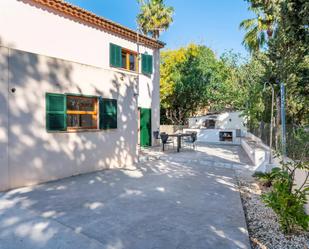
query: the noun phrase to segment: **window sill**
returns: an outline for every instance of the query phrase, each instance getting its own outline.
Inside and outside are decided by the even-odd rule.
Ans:
[[[126,69],[120,67],[110,66],[112,69],[116,69],[118,71],[122,72],[126,72],[134,75],[138,75],[138,72],[136,71],[134,71]]]
[[[77,130],[79,129],[74,130],[60,131],[47,131],[47,133],[55,134],[56,133],[86,133],[84,132],[92,133],[97,132],[108,131],[112,131],[117,130],[116,128],[114,129],[83,129]]]

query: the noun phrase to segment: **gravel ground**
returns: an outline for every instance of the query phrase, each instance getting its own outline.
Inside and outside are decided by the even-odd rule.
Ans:
[[[247,223],[250,239],[251,245],[253,249],[309,249],[309,233],[300,232],[298,235],[286,236],[280,231],[279,225],[276,214],[268,207],[262,202],[261,198],[261,194],[267,190],[264,188],[259,186],[255,180],[251,177],[242,177],[238,176],[238,180],[243,204],[246,216]]]

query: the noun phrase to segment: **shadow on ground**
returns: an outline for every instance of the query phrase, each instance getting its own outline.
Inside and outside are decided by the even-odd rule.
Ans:
[[[46,248],[82,248],[131,249],[166,248],[170,249],[233,248],[250,248],[246,226],[238,189],[236,185],[233,170],[197,163],[158,160],[140,164],[135,168],[124,170],[109,170],[70,178],[33,187],[23,188],[0,194],[0,249],[21,248],[25,249]],[[193,158],[201,157],[200,152],[184,152],[183,156],[189,153]]]

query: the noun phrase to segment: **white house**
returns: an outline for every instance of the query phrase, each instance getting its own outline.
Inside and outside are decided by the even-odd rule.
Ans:
[[[215,143],[236,144],[240,144],[240,137],[244,135],[247,130],[246,125],[246,119],[241,112],[224,112],[220,113],[211,113],[207,115],[202,116],[194,117],[188,119],[189,128],[184,131],[196,131],[198,134],[198,141],[201,142]]]
[[[159,129],[159,50],[165,45],[161,42],[139,34],[134,31],[60,0],[0,0],[0,190],[39,183],[106,168],[130,166],[137,161],[139,143],[144,147],[152,144],[152,131]]]

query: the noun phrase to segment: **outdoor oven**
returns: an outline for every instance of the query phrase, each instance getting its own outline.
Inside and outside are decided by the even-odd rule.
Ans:
[[[233,132],[231,131],[220,131],[219,134],[219,140],[225,142],[233,142]]]

